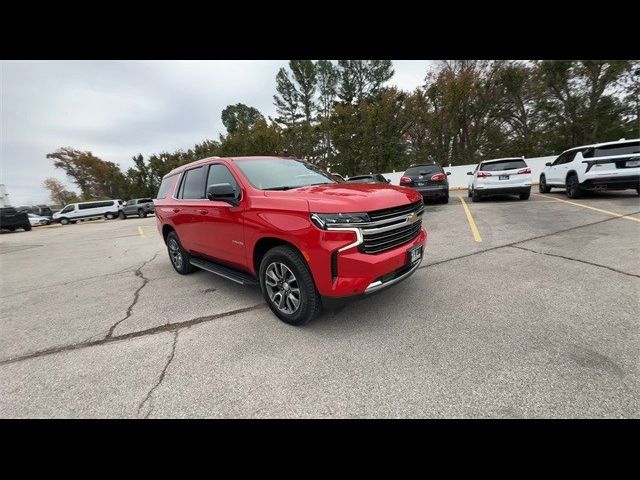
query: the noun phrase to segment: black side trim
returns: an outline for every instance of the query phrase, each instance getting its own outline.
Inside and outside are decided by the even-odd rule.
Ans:
[[[192,257],[190,261],[192,265],[243,285],[258,285],[258,280],[253,276],[239,270],[197,257]]]

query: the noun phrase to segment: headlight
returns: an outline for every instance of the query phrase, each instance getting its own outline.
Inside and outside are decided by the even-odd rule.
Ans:
[[[367,213],[343,213],[331,214],[311,213],[311,219],[315,225],[322,229],[326,229],[333,225],[338,226],[346,226],[350,224],[370,222],[370,219]]]

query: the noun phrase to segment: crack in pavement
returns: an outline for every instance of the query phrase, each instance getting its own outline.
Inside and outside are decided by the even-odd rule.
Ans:
[[[510,247],[526,251],[537,254],[560,258],[577,262],[593,266],[607,269],[617,273],[637,278],[640,278],[640,275],[630,273],[619,270],[612,267],[583,260],[571,257],[550,253],[538,251],[524,247],[515,245],[511,245]]]
[[[149,401],[149,409],[143,418],[147,419],[153,410],[152,396],[154,391],[158,388],[163,381],[165,377],[168,368],[174,358],[176,349],[179,332],[178,330],[174,330],[174,337],[171,351],[163,368],[157,382],[155,384],[149,391],[145,397],[138,406],[137,414],[140,418],[140,413],[144,405]]]
[[[507,247],[512,247],[519,244],[553,236],[559,234],[595,225],[620,219],[622,217],[612,217],[601,220],[568,228],[545,234],[540,235],[525,239],[485,249],[459,256],[419,266],[417,270],[430,267],[435,266],[452,261],[500,249]],[[630,215],[640,214],[640,210],[627,214]]]
[[[189,320],[161,325],[147,329],[110,337],[105,337],[98,340],[66,345],[38,351],[23,355],[0,360],[0,366],[19,362],[48,355],[97,346],[110,343],[123,341],[135,338],[171,331],[175,331],[184,328],[189,328],[195,325],[227,317],[246,312],[268,308],[267,304],[263,302],[259,304],[230,311],[196,318]]]
[[[149,283],[149,279],[145,277],[142,273],[142,268],[153,261],[157,257],[159,252],[156,252],[151,259],[142,263],[134,272],[136,276],[142,278],[143,282],[134,293],[134,297],[132,302],[127,309],[125,317],[113,324],[109,330],[105,338],[111,338],[116,327],[121,323],[126,320],[131,316],[133,308],[137,304],[141,290]]]

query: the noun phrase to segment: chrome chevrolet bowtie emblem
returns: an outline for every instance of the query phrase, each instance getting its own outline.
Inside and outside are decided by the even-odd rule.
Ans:
[[[411,224],[416,222],[418,219],[418,217],[416,213],[412,213],[411,215],[407,217],[407,223]]]

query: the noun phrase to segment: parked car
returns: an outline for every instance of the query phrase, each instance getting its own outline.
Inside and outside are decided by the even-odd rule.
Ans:
[[[400,179],[400,186],[409,187],[414,189],[426,199],[434,199],[438,200],[442,203],[448,203],[449,197],[449,185],[447,177],[451,172],[445,172],[441,166],[435,163],[428,163],[430,164],[411,165]]]
[[[30,223],[32,227],[35,226],[47,225],[51,224],[51,220],[49,218],[42,216],[37,215],[32,213],[28,213],[28,218]]]
[[[25,231],[30,231],[32,227],[28,217],[28,214],[23,212],[18,212],[14,207],[2,207],[0,210],[0,229],[5,229],[10,231],[14,231],[19,228],[21,228]]]
[[[640,139],[622,140],[615,142],[610,142],[578,147],[567,150],[557,157],[555,161],[547,164],[540,176],[539,191],[547,194],[553,188],[566,188],[566,195],[570,198],[579,198],[586,191],[596,191],[634,189],[640,196]]]
[[[176,168],[164,177],[155,201],[157,226],[165,241],[171,263],[179,274],[188,274],[198,267],[241,284],[259,284],[266,302],[277,317],[290,324],[301,325],[318,315],[324,306],[341,302],[351,297],[371,294],[396,284],[410,276],[420,266],[427,235],[421,223],[423,208],[421,195],[409,189],[383,184],[337,183],[331,175],[311,164],[294,158],[260,157],[219,158],[213,157]]]
[[[530,198],[531,182],[531,170],[526,163],[523,157],[517,158],[506,158],[483,161],[478,164],[473,172],[467,172],[471,177],[468,184],[468,195],[475,203],[484,197],[495,195],[519,195],[520,200],[526,200]]]
[[[120,210],[120,217],[125,218],[129,215],[136,215],[141,218],[145,218],[149,214],[154,214],[154,207],[153,200],[149,198],[141,198],[139,199],[132,199],[123,204]]]
[[[345,181],[352,183],[390,183],[390,180],[386,179],[383,175],[379,174],[373,174],[369,175],[362,175],[350,177]]]
[[[17,210],[20,211],[33,214],[51,219],[53,215],[51,208],[45,205],[40,205],[36,206],[28,206],[18,207]]]
[[[54,213],[53,220],[64,225],[71,223],[75,223],[79,220],[86,220],[98,218],[114,219],[118,216],[122,200],[101,200],[99,201],[75,203],[65,206],[61,211]]]

